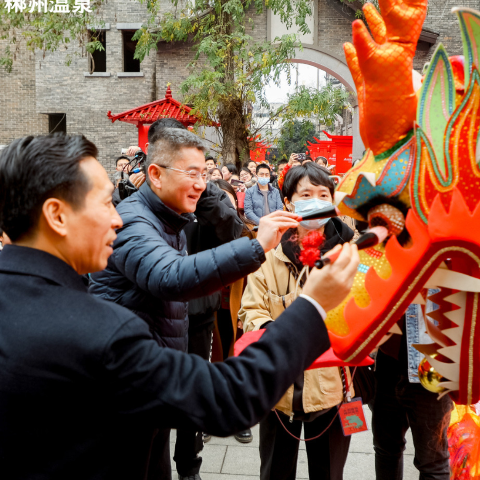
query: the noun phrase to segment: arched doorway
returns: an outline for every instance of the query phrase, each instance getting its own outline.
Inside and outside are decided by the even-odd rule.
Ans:
[[[348,66],[342,61],[329,54],[319,50],[304,47],[303,50],[296,49],[295,58],[291,59],[290,62],[310,65],[326,72],[338,79],[344,85],[346,89],[356,94],[355,86]],[[365,149],[360,135],[359,126],[359,119],[358,104],[354,103],[353,130],[353,148],[352,155],[354,160],[361,157]]]
[[[328,73],[336,78],[350,91],[356,93],[356,91],[353,79],[347,65],[336,58],[328,54],[321,51],[309,48],[302,48],[304,50],[296,49],[295,58],[289,60],[293,63],[301,63],[313,66]]]

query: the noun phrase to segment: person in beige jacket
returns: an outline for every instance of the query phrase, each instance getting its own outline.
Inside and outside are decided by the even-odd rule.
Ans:
[[[313,480],[341,480],[351,438],[343,435],[339,419],[335,418],[338,406],[344,399],[343,379],[354,395],[350,374],[347,367],[343,372],[339,367],[306,370],[287,391],[271,413],[260,424],[261,480],[295,480],[300,435],[303,424],[305,438],[313,438],[325,431],[319,438],[306,442],[309,476]],[[332,249],[336,245],[348,242],[355,233],[339,219],[335,218],[331,220],[302,222],[297,230],[287,231],[278,247],[267,254],[266,259],[258,271],[249,275],[246,289],[243,296],[239,317],[245,332],[266,328],[302,293],[302,287],[306,279],[306,270],[298,259],[301,239],[313,229],[320,231],[325,235],[325,241],[321,248],[322,254]],[[286,173],[282,191],[287,208],[300,214],[310,209],[325,206],[332,201],[334,185],[327,171],[314,163],[308,162],[301,166],[292,168]]]

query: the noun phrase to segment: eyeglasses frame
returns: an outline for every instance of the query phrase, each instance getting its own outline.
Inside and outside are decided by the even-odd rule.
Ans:
[[[200,180],[201,177],[204,181],[206,184],[207,178],[207,173],[201,173],[197,171],[193,170],[187,170],[177,169],[169,166],[159,165],[157,164],[159,167],[178,172],[183,173],[189,176],[190,179],[195,180]]]

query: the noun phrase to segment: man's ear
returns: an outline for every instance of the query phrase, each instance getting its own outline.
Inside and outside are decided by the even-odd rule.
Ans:
[[[287,198],[288,197],[284,197],[284,199],[285,205],[288,211],[292,212],[293,209],[291,203]]]
[[[45,201],[42,207],[43,220],[53,232],[65,238],[68,228],[67,224],[68,222],[67,209],[70,209],[63,200],[56,198],[50,198]]]
[[[145,145],[145,154],[149,155],[148,154],[148,150],[149,144],[148,141]]]
[[[163,177],[162,178],[163,171],[162,173],[162,168],[157,165],[153,163],[149,165],[147,173],[149,177],[151,184],[157,188],[157,189],[161,189]]]

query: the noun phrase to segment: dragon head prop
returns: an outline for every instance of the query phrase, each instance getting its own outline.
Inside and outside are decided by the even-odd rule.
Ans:
[[[387,226],[390,235],[386,242],[361,252],[361,260],[351,293],[341,305],[327,315],[326,322],[334,352],[346,362],[361,361],[391,333],[398,333],[397,322],[412,302],[425,306],[430,299],[438,308],[433,312],[426,312],[427,330],[435,343],[417,347],[443,378],[441,386],[457,403],[470,404],[480,401],[480,173],[478,144],[480,121],[480,13],[466,8],[453,9],[459,20],[465,56],[449,58],[443,46],[439,45],[430,61],[419,90],[415,90],[413,76],[413,59],[427,9],[427,0],[379,0],[382,15],[369,3],[363,9],[371,34],[361,20],[353,22],[353,44],[345,44],[346,58],[357,88],[360,116],[360,132],[367,150],[362,160],[349,171],[337,187],[334,200],[342,213],[375,226]]]

